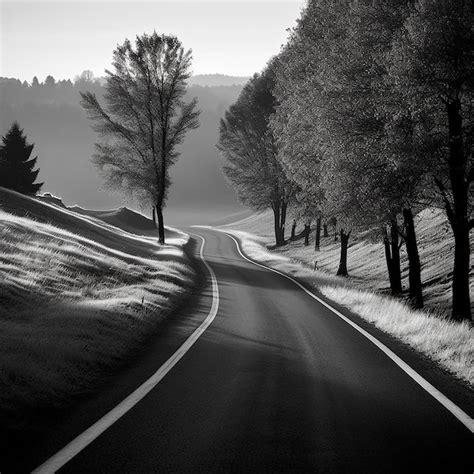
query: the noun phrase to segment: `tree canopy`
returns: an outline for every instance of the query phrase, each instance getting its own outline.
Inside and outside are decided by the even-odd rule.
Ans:
[[[243,203],[257,210],[272,208],[274,215],[276,245],[284,244],[284,235],[287,207],[294,194],[295,186],[286,176],[280,163],[277,159],[277,150],[274,137],[269,127],[269,120],[275,109],[276,102],[273,94],[274,80],[273,66],[271,64],[260,74],[255,74],[245,86],[238,99],[225,114],[225,118],[221,120],[218,148],[225,158],[224,173]]]

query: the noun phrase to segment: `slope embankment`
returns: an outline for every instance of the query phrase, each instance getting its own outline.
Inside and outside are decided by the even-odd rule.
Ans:
[[[156,235],[150,232],[152,224],[144,217],[126,208],[108,212],[105,220],[85,211],[80,214],[57,204],[49,204],[0,188],[0,423],[7,429],[33,429],[44,421],[41,414],[64,405],[75,395],[92,390],[110,373],[134,353],[170,314],[180,306],[194,283],[194,272],[184,251],[188,235],[168,229],[168,245],[158,246]]]

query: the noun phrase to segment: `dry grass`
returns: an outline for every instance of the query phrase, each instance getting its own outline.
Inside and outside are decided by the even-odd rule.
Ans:
[[[361,240],[353,243],[349,253],[349,262],[352,279],[333,276],[337,267],[339,252],[338,245],[326,240],[321,251],[316,253],[312,247],[305,247],[301,241],[270,251],[267,247],[273,243],[271,216],[265,214],[255,215],[238,222],[219,228],[239,238],[244,253],[252,259],[290,275],[318,289],[330,299],[345,306],[355,313],[424,354],[458,377],[474,385],[474,332],[472,324],[449,321],[445,316],[450,303],[450,276],[448,269],[452,262],[452,242],[446,227],[440,225],[446,223],[437,211],[428,210],[417,217],[421,259],[424,263],[423,275],[430,280],[425,286],[425,296],[431,309],[424,311],[413,311],[404,302],[382,294],[386,288],[385,263],[382,246]],[[313,270],[316,257],[318,261],[318,270]]]
[[[190,288],[194,276],[182,248],[172,246],[158,247],[155,238],[133,236],[113,227],[92,222],[96,238],[92,240],[58,227],[0,211],[0,405],[1,423],[12,428],[22,428],[36,409],[60,406],[73,395],[88,390],[100,381],[106,371],[135,351],[179,303]],[[114,249],[104,244],[110,241],[114,242]],[[80,227],[82,221],[78,218],[74,225]],[[74,213],[67,217],[74,222]]]
[[[335,276],[325,272],[311,269],[290,258],[282,253],[269,250],[264,246],[266,242],[264,238],[256,236],[247,232],[225,229],[225,232],[228,232],[238,238],[241,244],[242,249],[247,256],[254,260],[272,267],[273,268],[295,277],[303,279],[311,279],[316,285],[330,285],[345,286],[349,284],[348,280],[344,278]]]
[[[370,292],[338,287],[320,287],[321,291],[324,295],[350,309],[382,330],[395,336],[429,357],[454,374],[474,386],[474,328],[468,323],[457,323],[437,315],[411,309],[401,302],[389,297],[385,297]]]

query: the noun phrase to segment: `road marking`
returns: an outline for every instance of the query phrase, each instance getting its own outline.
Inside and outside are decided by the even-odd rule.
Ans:
[[[247,257],[241,250],[238,240],[232,235],[225,231],[218,229],[213,230],[224,233],[232,239],[235,243],[239,254],[246,260],[253,264],[271,271],[285,277],[294,283],[311,297],[330,310],[350,325],[375,345],[383,352],[410,377],[450,412],[467,428],[474,433],[474,420],[453,402],[426,380],[385,345],[369,333],[334,308],[328,303],[312,293],[299,282],[290,276],[277,270],[255,261]]]
[[[200,258],[208,270],[211,277],[213,298],[211,307],[207,317],[201,324],[170,358],[146,381],[120,403],[54,455],[34,470],[33,473],[50,473],[55,472],[62,467],[105,431],[132,408],[152,390],[190,349],[209,326],[215,318],[219,307],[219,293],[216,276],[214,272],[204,258],[203,251],[205,243],[205,239],[201,236],[196,234],[202,241],[200,252]]]

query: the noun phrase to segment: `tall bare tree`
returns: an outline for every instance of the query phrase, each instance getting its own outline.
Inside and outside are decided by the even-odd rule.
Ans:
[[[184,102],[192,59],[191,50],[185,51],[177,37],[154,34],[137,36],[134,47],[128,39],[113,52],[113,71],[107,71],[104,99],[106,106],[100,104],[95,94],[89,92],[81,93],[81,104],[94,123],[94,130],[99,133],[100,139],[97,143],[93,161],[109,188],[127,190],[133,197],[149,202],[156,210],[160,244],[165,242],[163,211],[170,183],[169,170],[179,156],[176,148],[183,140],[187,131],[199,127],[197,101]]]

